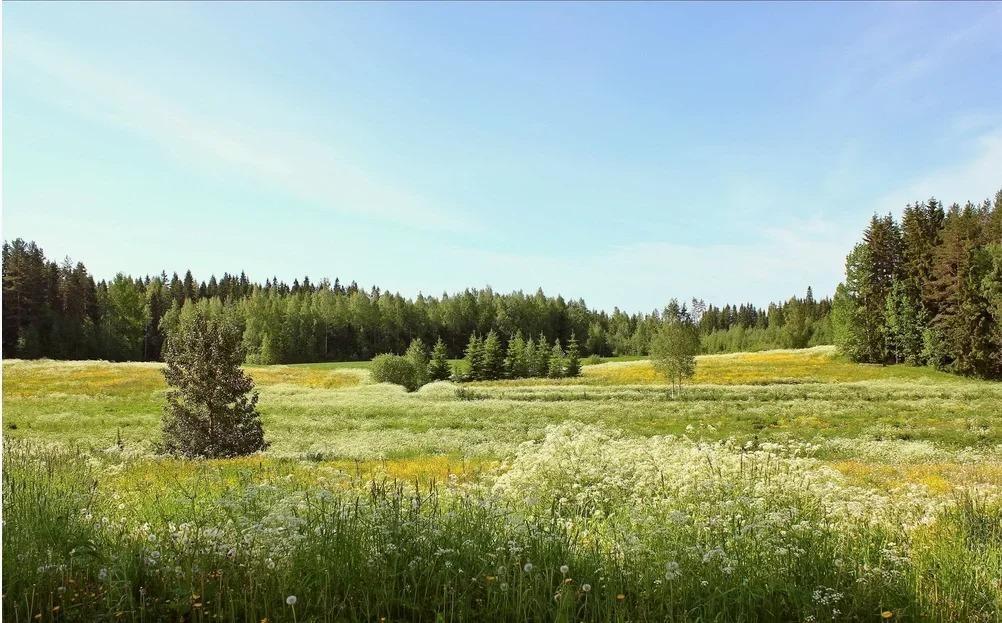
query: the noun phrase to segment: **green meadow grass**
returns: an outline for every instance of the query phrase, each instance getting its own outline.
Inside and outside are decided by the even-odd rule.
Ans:
[[[1000,621],[1002,587],[1002,385],[903,366],[864,366],[844,361],[828,346],[810,349],[699,357],[695,381],[673,400],[645,359],[587,365],[578,379],[431,384],[414,393],[371,381],[364,363],[252,366],[270,451],[231,461],[182,461],[153,455],[165,389],[159,364],[6,360],[3,364],[4,502],[4,620],[501,621],[800,621],[915,620]]]

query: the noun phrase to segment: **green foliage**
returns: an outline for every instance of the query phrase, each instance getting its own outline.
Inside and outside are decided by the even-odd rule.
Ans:
[[[689,318],[681,313],[667,315],[661,327],[655,334],[650,346],[652,366],[670,382],[673,395],[677,395],[681,389],[683,381],[692,377],[695,372],[695,357],[700,345],[698,332]]]
[[[451,372],[446,346],[440,337],[436,342],[431,355],[431,360],[428,367],[429,378],[433,381],[449,380]]]
[[[415,383],[419,387],[429,382],[429,364],[430,360],[427,348],[424,343],[420,338],[415,338],[410,344],[406,352],[405,357],[409,359],[414,369],[415,379]]]
[[[856,361],[883,363],[907,362],[916,365],[929,364],[955,372],[990,378],[1002,378],[1002,335],[995,303],[999,276],[994,248],[999,242],[992,234],[1002,220],[1002,191],[992,204],[986,200],[982,205],[966,204],[963,208],[955,204],[945,211],[936,200],[906,208],[900,229],[891,217],[874,218],[864,234],[864,240],[847,258],[845,283],[839,286],[833,305],[832,320],[836,342],[844,353]]]
[[[164,353],[166,366],[163,373],[169,387],[166,397],[167,403],[164,409],[162,451],[179,456],[213,458],[238,456],[263,450],[267,447],[257,409],[258,393],[253,391],[254,383],[239,366],[243,359],[239,328],[225,317],[210,318],[206,311],[189,303],[181,311],[177,331],[168,339]]]
[[[526,348],[526,343],[519,330],[509,341],[504,366],[507,378],[517,379],[527,377],[529,369]]]
[[[419,372],[411,358],[392,354],[382,354],[374,357],[370,366],[371,378],[376,382],[385,382],[402,386],[408,391],[414,391],[421,386]]]
[[[465,362],[467,370],[467,378],[470,380],[485,380],[486,374],[484,351],[484,341],[479,338],[476,334],[472,334],[469,339],[465,352]]]
[[[564,376],[564,352],[560,345],[559,340],[555,340],[550,352],[547,374],[548,378],[560,378]]]
[[[579,376],[581,372],[580,351],[575,335],[572,333],[569,339],[565,362],[564,375],[568,377],[575,377]]]
[[[420,296],[413,300],[375,288],[369,290],[325,281],[295,280],[291,286],[276,279],[254,284],[244,275],[210,276],[208,282],[198,282],[189,270],[182,276],[123,277],[96,283],[82,264],[48,262],[37,245],[19,239],[4,245],[3,280],[3,349],[8,356],[132,360],[159,360],[165,336],[175,327],[180,306],[187,302],[222,306],[241,329],[248,363],[302,363],[324,361],[368,361],[376,353],[401,353],[415,337],[427,344],[442,338],[448,356],[460,356],[471,332],[486,337],[492,329],[500,339],[516,334],[537,335],[533,356],[526,359],[527,375],[547,375],[549,346],[555,338],[566,344],[571,335],[586,336],[582,354],[615,355],[644,355],[660,320],[657,314],[628,314],[616,308],[611,313],[587,308],[582,301],[518,292],[499,294],[489,289],[471,290],[439,298]],[[715,307],[692,301],[702,336],[742,328],[782,327],[785,303],[770,305],[768,311],[749,305]],[[808,311],[809,344],[824,341],[816,329],[827,313],[828,301],[820,301]],[[714,349],[730,348],[733,340],[712,338]]]
[[[538,377],[544,377],[548,376],[550,369],[550,364],[551,350],[548,346],[545,335],[540,334],[536,342],[535,355],[531,365],[531,376]]]
[[[504,352],[497,334],[492,329],[487,335],[483,342],[483,366],[482,379],[487,380],[496,380],[502,378],[504,371]]]

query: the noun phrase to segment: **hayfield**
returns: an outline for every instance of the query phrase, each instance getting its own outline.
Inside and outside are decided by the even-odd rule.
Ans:
[[[4,616],[10,620],[417,620],[706,621],[1001,620],[1002,593],[1002,385],[903,366],[866,366],[842,361],[829,346],[812,349],[699,357],[695,382],[673,400],[646,360],[590,364],[578,379],[431,384],[414,393],[370,381],[364,365],[249,366],[259,389],[269,452],[241,459],[194,462],[153,455],[165,388],[157,364],[33,361],[4,361]]]

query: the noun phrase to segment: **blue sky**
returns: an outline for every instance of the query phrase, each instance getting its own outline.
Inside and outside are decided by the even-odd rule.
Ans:
[[[482,286],[563,294],[606,309],[653,310],[672,296],[763,303],[806,290],[829,295],[842,275],[842,261],[872,213],[894,211],[933,194],[947,202],[984,199],[1002,187],[1002,4],[372,4],[293,3],[3,4],[3,235],[37,240],[50,257],[81,259],[97,277],[192,269],[197,277],[245,270],[253,278],[338,277],[414,295]]]

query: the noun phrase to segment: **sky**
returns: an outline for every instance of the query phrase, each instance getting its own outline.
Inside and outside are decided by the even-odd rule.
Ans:
[[[3,237],[35,240],[50,258],[81,260],[96,277],[192,270],[197,278],[244,270],[253,280],[336,277],[413,296],[478,287],[558,293],[606,310],[650,311],[673,297],[762,304],[813,289],[816,296],[831,294],[843,274],[844,258],[874,213],[900,213],[905,204],[934,196],[948,203],[987,199],[1002,187],[1002,3],[533,4],[133,3],[3,3]]]

